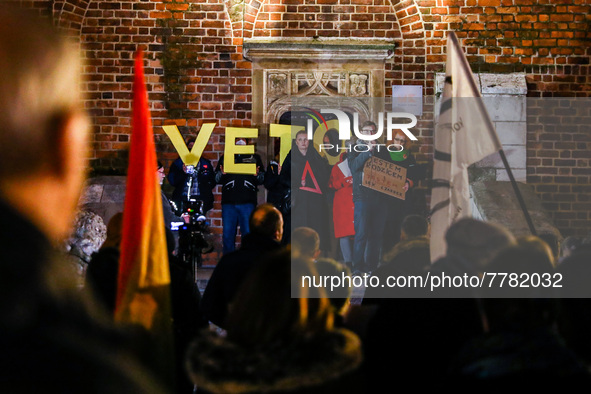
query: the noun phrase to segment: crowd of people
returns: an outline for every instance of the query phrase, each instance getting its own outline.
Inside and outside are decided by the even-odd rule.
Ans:
[[[222,249],[224,255],[235,250],[237,230],[243,237],[250,232],[249,217],[257,204],[259,188],[264,186],[267,196],[266,200],[281,211],[284,223],[282,244],[290,244],[291,229],[308,226],[319,234],[323,256],[343,260],[356,276],[371,272],[377,268],[379,259],[400,240],[400,220],[412,210],[413,188],[420,178],[416,162],[409,148],[407,137],[402,131],[395,134],[394,141],[399,150],[376,149],[376,143],[359,139],[354,144],[349,140],[340,142],[337,129],[328,129],[324,136],[336,149],[318,151],[308,138],[306,131],[298,131],[292,142],[292,148],[282,163],[276,158],[270,161],[266,170],[259,154],[236,155],[235,164],[256,163],[256,174],[237,174],[224,172],[224,156],[221,157],[214,171],[211,161],[202,157],[197,166],[185,166],[179,158],[171,164],[167,178],[174,188],[171,198],[178,214],[185,211],[186,204],[190,199],[203,200],[203,215],[213,207],[213,190],[218,184],[221,188],[222,228]],[[367,161],[374,156],[407,169],[404,187],[406,199],[399,199],[372,189],[363,185],[363,174]],[[360,130],[363,135],[371,137],[376,131],[376,124],[368,120]],[[255,142],[242,138],[236,141],[237,146]],[[192,149],[195,138],[187,138],[187,148]],[[336,156],[335,164],[331,165],[327,159],[329,154]],[[353,145],[363,145],[367,150],[352,149]],[[170,205],[164,204],[164,211],[170,216]],[[176,216],[166,220],[167,226],[172,219],[182,220]],[[163,201],[169,200],[163,193]]]
[[[496,392],[505,388],[547,390],[555,383],[565,390],[589,388],[591,359],[589,290],[591,239],[569,238],[552,246],[540,236],[516,237],[502,226],[467,218],[456,221],[446,233],[447,255],[431,265],[429,250],[429,222],[421,215],[402,215],[401,203],[383,202],[395,210],[377,216],[373,196],[361,186],[358,171],[373,153],[408,167],[408,188],[413,188],[412,161],[409,152],[394,155],[372,151],[339,158],[346,165],[329,172],[320,155],[298,133],[290,157],[274,175],[297,174],[296,179],[282,184],[292,186],[292,222],[297,225],[286,244],[283,212],[271,203],[258,205],[241,192],[245,200],[222,197],[223,221],[231,227],[224,250],[202,297],[186,268],[174,255],[175,237],[167,230],[171,284],[172,322],[175,344],[175,384],[168,382],[150,360],[144,331],[112,321],[121,230],[121,214],[109,220],[105,242],[89,263],[85,285],[80,289],[57,247],[70,235],[84,176],[89,123],[81,106],[78,77],[80,68],[79,53],[52,27],[29,15],[0,8],[0,54],[0,75],[0,190],[0,350],[0,391],[11,393],[63,392],[118,393],[195,393],[298,392],[349,393],[395,391],[401,388]],[[482,277],[487,272],[546,274],[559,279],[560,287],[545,290],[539,286],[511,289],[502,295],[496,287],[448,289],[438,298],[420,297],[418,292],[367,288],[361,304],[352,304],[350,286],[329,289],[300,282],[301,277],[406,276],[450,275]],[[328,239],[314,209],[329,188],[351,190],[343,205],[353,205],[354,235],[348,227],[338,238],[353,237],[353,248],[336,259],[320,257]],[[241,158],[259,163],[258,174],[229,179],[220,162],[215,174],[210,162],[199,162],[195,187],[188,192],[206,198],[214,181],[232,188],[256,189],[264,170],[256,158]],[[240,248],[234,251],[229,239],[238,224],[244,232]],[[375,225],[382,230],[378,243],[367,249]],[[311,216],[293,215],[300,203]],[[367,123],[362,132],[375,132],[375,125]],[[180,166],[180,177],[194,173]],[[375,221],[358,221],[359,216],[374,217]],[[398,134],[401,146],[407,142]]]
[[[413,212],[413,188],[422,176],[409,146],[408,137],[401,131],[395,133],[393,140],[397,149],[379,149],[377,142],[372,140],[377,130],[376,124],[367,120],[359,129],[365,139],[339,141],[337,129],[330,129],[325,132],[326,145],[332,148],[319,151],[311,145],[305,130],[297,131],[292,144],[292,148],[284,162],[280,176],[283,185],[290,190],[291,203],[289,212],[291,228],[308,227],[319,233],[321,251],[324,256],[342,260],[352,271],[354,275],[362,275],[378,268],[379,259],[400,240],[399,230],[402,217]],[[405,198],[401,199],[363,185],[364,170],[371,157],[376,157],[388,163],[404,168],[406,172],[404,183]],[[329,165],[328,155],[336,155],[335,164]]]
[[[282,222],[280,212],[269,203],[256,207],[250,224],[261,239],[266,239],[266,246],[253,250],[249,244],[222,258],[205,290],[202,305],[204,316],[219,330],[207,330],[198,335],[188,351],[188,373],[202,392],[381,392],[386,387],[421,383],[421,388],[495,392],[505,387],[545,389],[555,384],[565,387],[587,387],[591,382],[589,371],[591,351],[586,333],[591,326],[587,309],[589,292],[581,277],[588,278],[591,238],[579,242],[576,248],[564,247],[558,256],[554,256],[549,245],[538,236],[513,236],[505,227],[469,218],[458,220],[446,233],[447,255],[431,264],[429,249],[429,222],[421,215],[407,215],[401,223],[401,240],[386,254],[373,274],[384,284],[388,277],[426,277],[445,273],[461,277],[465,274],[480,276],[485,272],[516,274],[559,274],[563,281],[561,288],[547,289],[533,286],[523,289],[510,287],[450,288],[436,297],[424,297],[421,289],[388,289],[367,287],[360,303],[352,303],[352,287],[304,286],[299,280],[303,274],[320,278],[353,276],[344,262],[320,256],[321,241],[318,233],[308,226],[293,229],[290,246],[282,246],[279,241]]]

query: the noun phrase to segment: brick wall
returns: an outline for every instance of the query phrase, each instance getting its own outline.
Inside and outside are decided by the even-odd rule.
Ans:
[[[455,30],[462,41],[474,71],[502,73],[519,71],[527,74],[529,96],[591,96],[591,82],[589,60],[591,53],[590,41],[591,0],[282,0],[106,1],[19,1],[24,7],[35,7],[80,40],[88,65],[84,69],[90,81],[84,86],[89,98],[86,104],[94,119],[94,146],[92,165],[98,171],[121,171],[125,169],[130,128],[131,71],[133,51],[139,46],[145,49],[147,79],[159,158],[168,163],[177,156],[158,125],[175,123],[183,134],[195,134],[202,123],[215,121],[218,125],[205,153],[215,164],[223,148],[222,126],[249,126],[251,117],[251,64],[243,59],[241,53],[242,40],[255,38],[324,39],[392,39],[396,44],[395,56],[386,63],[386,95],[391,95],[391,85],[420,84],[428,96],[434,94],[434,73],[444,69],[446,30]],[[558,203],[557,225],[564,234],[572,233],[572,222],[564,219],[564,215],[577,218],[580,234],[591,229],[585,197],[588,191],[579,185],[589,149],[588,132],[571,133],[559,131],[549,133],[531,130],[528,135],[528,182],[534,184],[540,196],[570,194],[571,205]],[[432,153],[432,137],[426,125],[421,132],[421,146],[417,147],[419,160],[427,161]],[[558,154],[578,158],[574,161],[560,161],[550,143],[564,146]],[[220,224],[218,203],[213,224]],[[548,208],[556,209],[556,205],[548,200]]]
[[[541,1],[537,0],[487,0],[467,1],[445,0],[441,1],[423,1],[418,3],[434,7],[429,10],[420,10],[430,15],[424,15],[426,28],[432,31],[427,40],[429,69],[445,60],[442,49],[444,43],[443,30],[454,30],[463,41],[469,60],[475,71],[504,73],[509,72],[524,72],[528,74],[530,96],[590,95],[591,89],[589,82],[589,57],[591,53],[589,42],[590,35],[589,31],[591,2],[584,0]]]
[[[581,237],[588,236],[591,226],[591,109],[588,99],[568,98],[558,99],[554,98],[528,99],[527,182],[532,185],[542,201],[544,208],[550,212],[556,225],[564,236],[572,235]]]

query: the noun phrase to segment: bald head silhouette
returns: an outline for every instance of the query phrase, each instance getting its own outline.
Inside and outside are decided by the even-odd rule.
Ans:
[[[271,238],[276,241],[281,241],[283,234],[283,220],[281,212],[273,205],[269,203],[265,203],[256,207],[252,213],[249,220],[250,233],[256,234],[262,236]]]

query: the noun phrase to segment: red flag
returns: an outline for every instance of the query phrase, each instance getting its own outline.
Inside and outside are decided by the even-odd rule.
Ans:
[[[123,227],[115,317],[118,322],[138,324],[159,335],[169,336],[171,332],[170,298],[169,294],[170,276],[160,190],[160,186],[156,176],[157,163],[143,70],[142,52],[138,51],[135,61],[135,72],[133,88],[133,118],[126,191],[123,216]]]

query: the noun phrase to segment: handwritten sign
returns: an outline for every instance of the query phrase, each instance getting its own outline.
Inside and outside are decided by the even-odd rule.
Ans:
[[[406,181],[406,168],[402,167],[390,162],[372,156],[365,164],[364,168],[362,185],[369,188],[389,195],[404,200],[405,196],[404,186]]]

